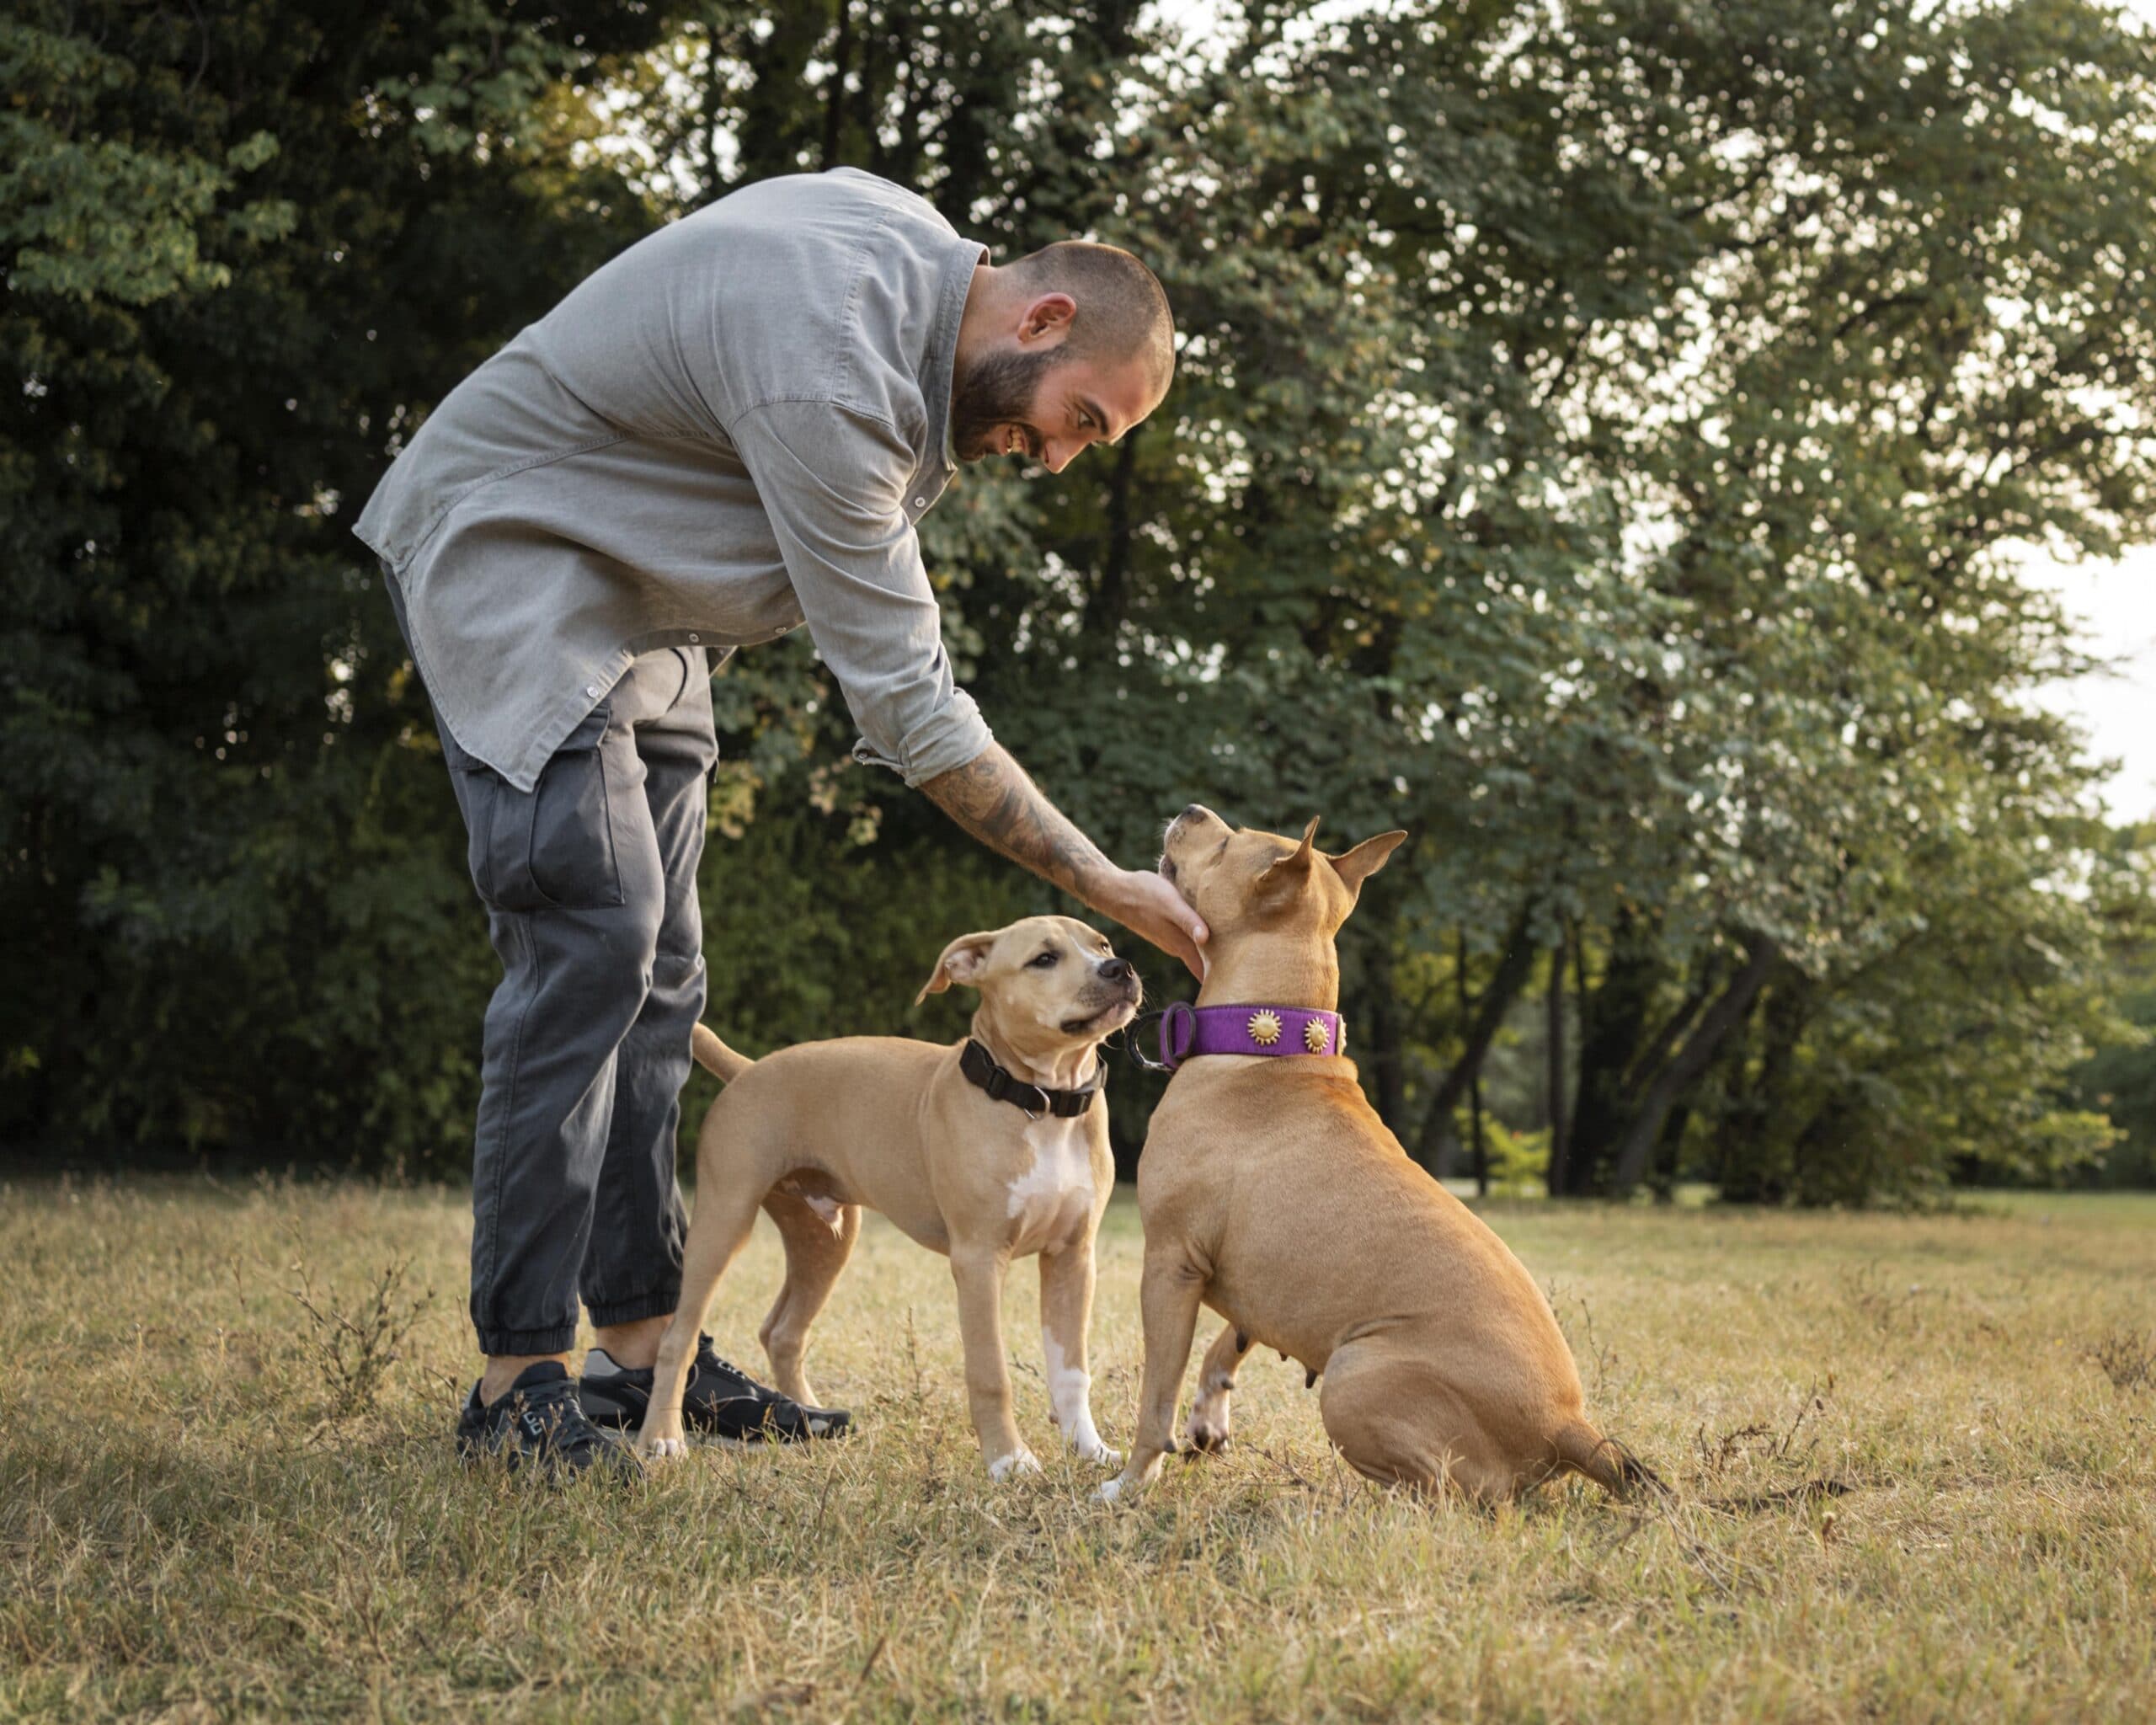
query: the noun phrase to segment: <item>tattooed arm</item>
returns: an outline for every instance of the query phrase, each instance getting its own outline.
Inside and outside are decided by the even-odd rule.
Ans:
[[[922,782],[921,788],[969,834],[1181,959],[1202,979],[1204,964],[1198,948],[1207,934],[1202,920],[1181,895],[1156,874],[1120,869],[1049,802],[1016,761],[999,745],[992,744],[970,762]]]

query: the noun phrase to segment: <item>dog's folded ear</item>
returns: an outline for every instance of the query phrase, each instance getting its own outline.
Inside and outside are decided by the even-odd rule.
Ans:
[[[932,994],[944,992],[952,983],[973,984],[986,964],[988,953],[1001,931],[975,932],[956,938],[946,946],[931,975],[917,994],[914,1004],[917,1006]]]
[[[1358,895],[1361,884],[1384,867],[1395,850],[1409,836],[1404,830],[1393,830],[1366,840],[1347,852],[1329,860],[1351,892]]]

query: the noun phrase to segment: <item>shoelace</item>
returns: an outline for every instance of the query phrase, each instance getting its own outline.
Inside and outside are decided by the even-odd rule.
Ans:
[[[694,1364],[700,1370],[708,1366],[715,1371],[728,1374],[744,1381],[750,1381],[748,1375],[724,1357],[717,1354],[713,1343],[708,1335],[700,1334],[698,1349]]]
[[[559,1448],[600,1439],[600,1434],[584,1414],[577,1388],[573,1381],[563,1381],[516,1391],[510,1409],[511,1415],[533,1439],[545,1439]]]

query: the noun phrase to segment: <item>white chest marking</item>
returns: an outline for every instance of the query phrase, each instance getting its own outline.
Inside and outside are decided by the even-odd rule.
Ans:
[[[1033,1152],[1032,1163],[1008,1186],[1008,1214],[1014,1222],[1015,1243],[1022,1249],[1059,1249],[1080,1236],[1089,1224],[1096,1195],[1091,1163],[1091,1146],[1086,1119],[1049,1117],[1027,1125],[1022,1136]]]

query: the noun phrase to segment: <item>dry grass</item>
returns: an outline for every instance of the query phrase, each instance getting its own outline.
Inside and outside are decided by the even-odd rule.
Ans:
[[[1171,1470],[1141,1504],[1109,1511],[1088,1501],[1095,1471],[1055,1464],[1046,1478],[991,1487],[964,1428],[953,1306],[944,1266],[873,1225],[820,1331],[819,1386],[862,1417],[857,1439],[813,1455],[702,1451],[641,1493],[530,1493],[457,1469],[446,1433],[472,1368],[461,1309],[466,1215],[454,1193],[163,1182],[0,1186],[0,1307],[9,1355],[0,1405],[0,1716],[82,1717],[915,1718],[1937,1720],[2156,1717],[2156,1396],[2147,1386],[2156,1199],[2026,1199],[1927,1219],[1499,1208],[1492,1220],[1553,1294],[1599,1417],[1678,1487],[1673,1504],[1639,1515],[1570,1487],[1496,1515],[1366,1489],[1331,1460],[1299,1370],[1252,1356],[1229,1456]],[[1139,1356],[1136,1215],[1123,1203],[1110,1216],[1096,1338],[1097,1411],[1112,1443],[1126,1437]],[[776,1242],[761,1231],[714,1313],[721,1343],[745,1356],[776,1274]],[[1051,1455],[1027,1266],[1014,1277],[1010,1321],[1024,1430]]]

